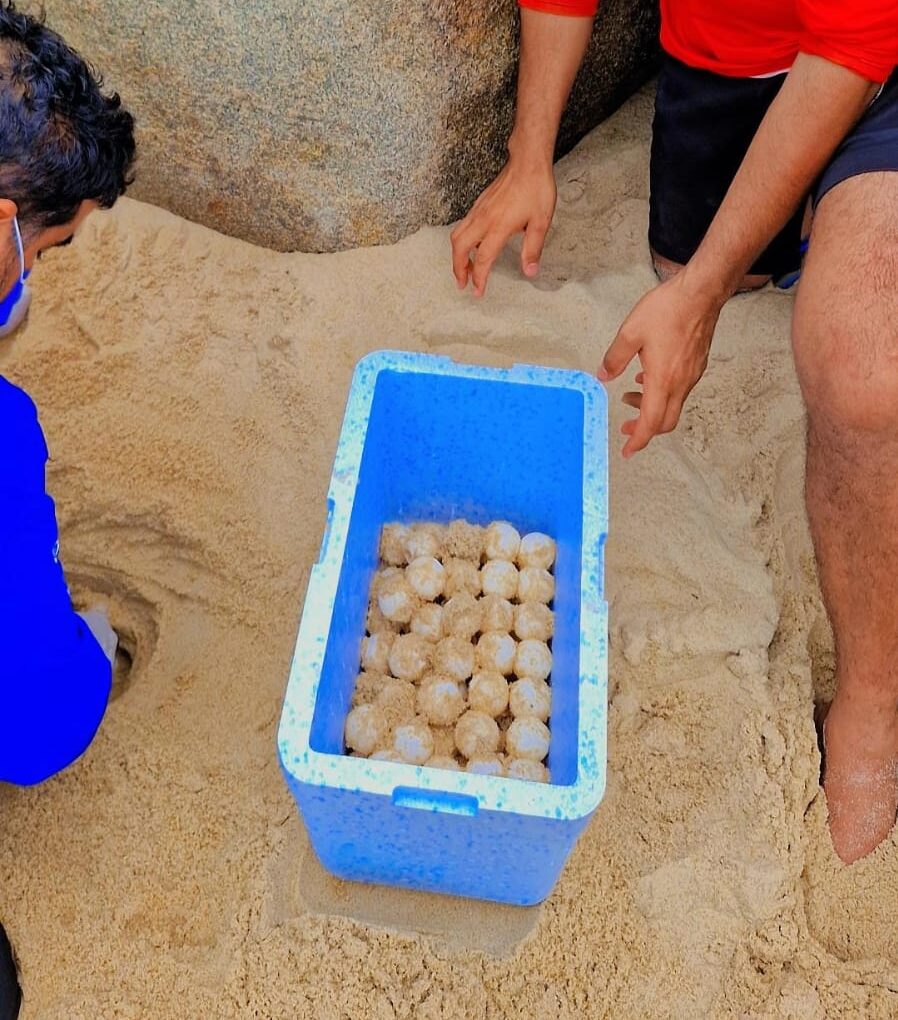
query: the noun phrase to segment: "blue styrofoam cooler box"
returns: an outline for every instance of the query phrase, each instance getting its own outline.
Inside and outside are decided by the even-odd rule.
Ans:
[[[279,757],[320,862],[336,876],[524,905],[546,898],[575,842],[603,796],[606,764],[607,616],[603,592],[603,551],[607,528],[607,405],[603,387],[584,373],[526,366],[503,370],[457,364],[446,358],[380,351],[361,360],[355,371],[329,489],[327,527],[318,563],[312,569],[278,732]],[[343,728],[357,674],[370,582],[377,565],[380,528],[387,521],[448,520],[459,517],[478,523],[507,519],[523,531],[540,530],[558,540],[553,650],[550,785],[354,758],[343,754]]]

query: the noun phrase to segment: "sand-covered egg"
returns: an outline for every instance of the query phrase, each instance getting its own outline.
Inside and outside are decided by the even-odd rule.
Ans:
[[[547,604],[553,601],[555,594],[555,580],[553,575],[545,569],[533,567],[527,567],[519,570],[517,593],[520,603],[537,602]]]
[[[466,771],[473,774],[502,777],[505,773],[505,768],[502,761],[498,755],[494,754],[486,754],[473,757],[467,761]]]
[[[517,558],[518,565],[522,568],[529,567],[550,570],[556,559],[556,544],[550,536],[537,532],[531,532],[522,537]]]
[[[513,563],[506,560],[489,560],[482,568],[480,572],[480,579],[483,595],[495,595],[508,600],[512,600],[517,596],[519,587],[519,573],[517,567]]]
[[[489,560],[502,560],[514,562],[520,549],[521,537],[519,532],[510,523],[503,521],[491,523],[487,528],[484,537],[484,555]]]
[[[375,572],[372,579],[371,588],[372,592],[377,592],[385,581],[404,574],[404,567],[385,565],[381,565]]]
[[[479,566],[483,555],[484,541],[484,529],[460,519],[451,521],[445,532],[443,548],[447,556],[469,561]]]
[[[380,610],[375,594],[372,598],[369,604],[366,616],[366,631],[371,635],[382,633],[398,633],[402,625],[387,619]]]
[[[400,756],[404,762],[416,765],[422,765],[432,756],[434,749],[434,740],[426,721],[422,719],[416,719],[395,728],[393,736],[393,748]]]
[[[402,756],[392,748],[378,748],[368,758],[373,761],[384,761],[398,763],[404,762]]]
[[[514,633],[519,640],[533,639],[543,642],[548,642],[554,634],[554,613],[546,604],[539,602],[526,602],[514,607]]]
[[[446,601],[443,606],[444,624],[447,635],[455,636],[470,641],[481,628],[482,613],[480,602],[472,595],[467,592],[460,592]]]
[[[421,605],[415,610],[410,623],[410,631],[423,637],[431,643],[437,643],[444,635],[444,607],[436,603],[428,602]]]
[[[449,726],[431,726],[431,732],[434,743],[434,755],[445,756],[451,757],[456,752],[454,729],[454,725]]]
[[[510,634],[497,632],[488,632],[481,635],[476,646],[476,664],[479,671],[486,672],[497,672],[506,677],[514,672],[517,649],[517,644]]]
[[[552,667],[552,654],[547,644],[536,640],[528,639],[517,644],[514,666],[514,672],[520,679],[525,677],[542,680],[547,679],[551,673]]]
[[[444,595],[448,599],[460,593],[468,593],[475,597],[481,594],[481,573],[478,565],[471,561],[458,558],[451,558],[444,561],[445,576],[444,589]]]
[[[458,681],[465,681],[472,675],[475,664],[475,653],[473,645],[467,640],[454,636],[444,638],[434,646],[433,664],[434,672],[445,674]]]
[[[352,706],[373,703],[390,678],[387,674],[363,671],[358,674],[354,687],[352,698]]]
[[[543,680],[530,677],[525,677],[514,682],[511,686],[509,693],[509,707],[513,716],[518,717],[532,716],[545,723],[551,714],[551,706],[552,696],[551,687]]]
[[[380,564],[372,579],[358,674],[344,728],[347,752],[355,756],[456,770],[465,766],[471,773],[549,781],[539,752],[547,753],[552,702],[550,643],[554,635],[555,578],[551,572],[558,551],[554,540],[541,532],[522,534],[508,521],[495,521],[486,528],[457,519],[446,525],[430,522],[385,524],[379,536]]]
[[[510,600],[495,594],[490,594],[480,599],[480,604],[482,616],[482,631],[512,632],[514,624],[514,607]]]
[[[379,549],[380,559],[389,566],[404,566],[408,561],[408,554],[406,545],[409,534],[409,528],[403,524],[393,523],[384,526],[382,530]]]
[[[378,607],[385,618],[395,623],[408,624],[421,601],[411,587],[403,572],[399,572],[388,576],[379,578],[376,585],[376,594]]]
[[[476,672],[470,681],[468,691],[468,700],[470,707],[474,710],[483,712],[495,718],[505,712],[509,702],[509,685],[505,677],[499,672]]]
[[[493,718],[482,712],[470,710],[460,717],[455,727],[455,741],[458,751],[467,759],[495,753],[499,745],[500,735],[498,726]]]
[[[430,667],[436,646],[420,635],[410,633],[398,635],[392,644],[389,655],[389,668],[393,676],[403,680],[418,681]]]
[[[415,717],[416,713],[416,687],[411,682],[393,677],[385,677],[383,686],[376,696],[375,703],[384,713],[384,717],[390,729]]]
[[[432,557],[422,556],[412,560],[406,569],[405,575],[411,588],[418,597],[426,601],[433,601],[443,594],[445,582],[445,568],[437,559]]]
[[[505,734],[505,748],[510,757],[514,759],[525,759],[539,762],[543,760],[548,753],[550,741],[550,731],[544,723],[534,716],[523,716],[514,720],[509,727]]]
[[[439,558],[443,552],[443,541],[445,533],[445,528],[437,523],[425,522],[412,525],[408,529],[405,541],[405,545],[409,564],[418,558]]]
[[[388,725],[383,712],[376,704],[362,704],[350,710],[346,718],[344,732],[346,747],[364,756],[368,755],[382,745],[389,731]]]
[[[543,763],[527,759],[510,759],[506,765],[506,775],[510,778],[542,783],[548,783],[550,779],[549,771]]]
[[[432,673],[425,676],[417,690],[417,713],[434,726],[449,726],[455,723],[466,707],[465,695],[458,681],[450,676]]]
[[[364,638],[361,643],[361,665],[363,670],[382,674],[388,672],[388,662],[390,649],[395,639],[395,634],[389,630],[372,634]]]

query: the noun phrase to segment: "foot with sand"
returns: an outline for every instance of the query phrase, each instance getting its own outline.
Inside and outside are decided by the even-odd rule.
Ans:
[[[850,864],[872,852],[887,838],[894,826],[898,812],[898,718],[893,708],[880,711],[856,699],[837,697],[823,719],[821,726],[822,761],[822,781],[829,812],[829,827],[834,849],[843,862]]]

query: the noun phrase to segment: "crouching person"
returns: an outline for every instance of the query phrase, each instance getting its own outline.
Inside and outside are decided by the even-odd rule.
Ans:
[[[0,728],[0,782],[27,785],[41,783],[75,761],[89,745],[100,725],[110,692],[116,638],[101,612],[78,614],[73,608],[60,561],[54,504],[45,487],[47,448],[34,403],[22,390],[0,376]],[[133,120],[116,95],[105,95],[89,67],[57,34],[4,0],[0,0],[0,338],[13,332],[26,317],[31,297],[28,277],[42,250],[70,243],[82,221],[97,208],[110,208],[127,187],[135,150]],[[22,998],[11,945],[0,926],[0,1020],[15,1020]]]

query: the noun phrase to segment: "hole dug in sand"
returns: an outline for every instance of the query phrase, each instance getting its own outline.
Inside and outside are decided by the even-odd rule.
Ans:
[[[110,623],[119,638],[113,669],[113,682],[110,700],[120,697],[144,671],[154,652],[158,636],[157,608],[132,587],[128,580],[106,571],[88,571],[76,569],[66,572],[74,606],[80,612],[97,606],[105,610]]]
[[[119,641],[113,665],[113,674],[112,691],[110,696],[111,700],[119,696],[130,683],[132,674],[134,660],[132,652],[126,643],[126,635],[118,631]]]

